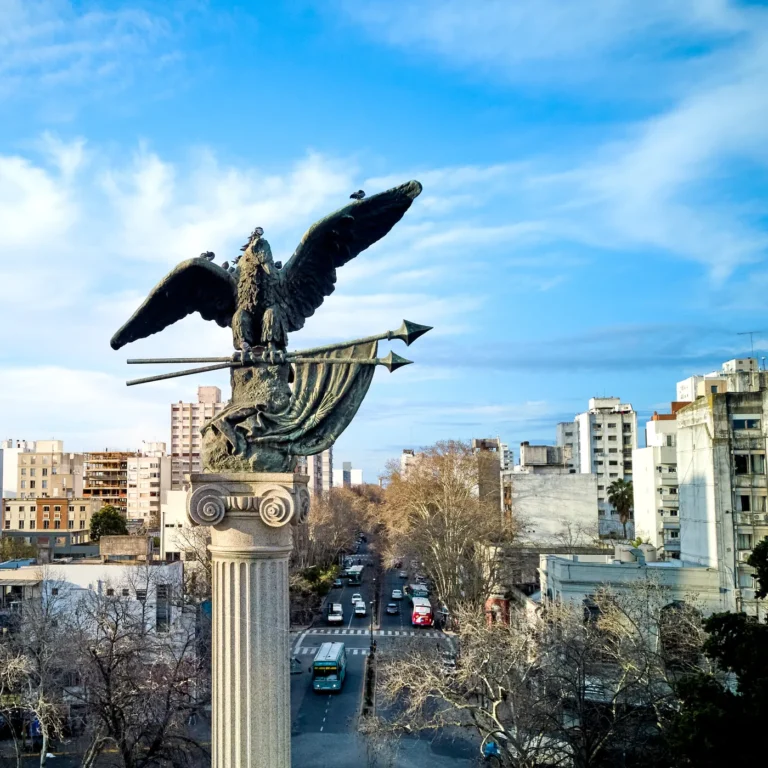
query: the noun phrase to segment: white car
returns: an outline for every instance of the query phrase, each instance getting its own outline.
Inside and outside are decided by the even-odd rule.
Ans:
[[[366,604],[361,600],[356,603],[354,607],[354,616],[366,616]]]
[[[403,598],[403,594],[401,590],[399,589],[394,589],[392,592],[391,596],[393,600],[402,600]]]
[[[362,601],[362,595],[359,593],[354,593],[352,596],[351,601],[353,605],[357,603],[358,602]]]

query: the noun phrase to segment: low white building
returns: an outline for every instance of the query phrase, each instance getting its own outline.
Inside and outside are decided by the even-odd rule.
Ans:
[[[18,458],[21,453],[35,452],[35,443],[22,440],[7,439],[0,442],[0,499],[8,499],[15,498],[18,493],[18,471],[19,463]]]
[[[174,490],[167,493],[165,502],[161,506],[160,537],[160,555],[162,560],[171,562],[185,559],[184,553],[188,545],[183,531],[192,527],[187,515],[186,503],[188,492],[184,490]]]
[[[635,533],[660,551],[660,556],[671,559],[680,557],[680,528],[676,441],[677,437],[677,424],[675,414],[681,404],[673,403],[672,408],[673,412],[669,414],[654,413],[653,418],[646,424],[646,447],[635,449],[632,453]]]
[[[648,579],[668,590],[670,602],[683,601],[691,603],[705,616],[727,609],[727,600],[721,592],[717,569],[700,566],[685,566],[678,560],[659,562],[629,556],[629,562],[617,561],[614,555],[559,555],[545,554],[540,557],[539,569],[542,601],[551,600],[580,605],[602,588],[608,587],[617,592],[631,590],[640,580]],[[652,558],[651,547],[646,550]]]

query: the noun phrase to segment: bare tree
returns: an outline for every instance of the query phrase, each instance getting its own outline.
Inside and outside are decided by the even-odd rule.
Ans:
[[[159,764],[182,765],[203,748],[188,734],[187,721],[205,705],[207,686],[200,686],[206,675],[208,660],[199,651],[194,614],[179,615],[174,623],[161,627],[155,626],[152,593],[157,587],[149,573],[138,582],[107,587],[102,595],[88,590],[77,603],[77,646],[81,649],[79,669],[80,679],[75,693],[86,710],[88,743],[83,761],[83,768],[90,768],[107,745],[114,744],[124,768],[140,768]]]
[[[175,539],[184,560],[184,595],[191,600],[203,600],[210,599],[212,592],[212,563],[211,554],[208,547],[211,542],[211,535],[209,526],[196,526],[186,525],[175,530]]]
[[[401,476],[399,465],[393,464],[388,468],[386,493],[380,509],[381,520],[388,534],[390,551],[416,556],[434,582],[438,598],[453,611],[462,604],[482,605],[496,583],[495,560],[489,557],[490,550],[484,545],[513,540],[515,531],[513,521],[503,521],[498,506],[479,496],[477,457],[468,445],[460,442],[447,442],[425,449],[411,465],[406,476]]]
[[[675,704],[673,681],[686,669],[699,665],[702,634],[696,610],[681,609],[658,584],[648,582],[622,595],[603,590],[585,606],[551,604],[533,620],[530,613],[514,610],[508,623],[488,623],[483,612],[464,610],[460,617],[458,640],[460,651],[455,668],[445,664],[438,649],[416,647],[380,663],[383,692],[396,714],[390,727],[407,731],[438,727],[469,728],[477,732],[484,745],[491,739],[500,745],[499,764],[520,767],[571,765],[583,768],[609,763],[618,753],[648,749],[658,742]]]

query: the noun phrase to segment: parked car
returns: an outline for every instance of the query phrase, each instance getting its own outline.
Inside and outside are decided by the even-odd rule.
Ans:
[[[386,605],[386,613],[390,615],[397,615],[401,612],[397,603],[392,602]]]
[[[353,605],[363,599],[361,594],[359,593],[354,593],[352,596],[351,601]]]
[[[392,600],[402,600],[403,598],[403,594],[401,590],[399,589],[394,589],[392,592],[391,596]]]
[[[399,573],[399,577],[402,579],[407,579],[408,577],[408,573],[405,571],[401,570]]]
[[[354,607],[354,616],[366,616],[366,604],[361,600],[356,603]]]

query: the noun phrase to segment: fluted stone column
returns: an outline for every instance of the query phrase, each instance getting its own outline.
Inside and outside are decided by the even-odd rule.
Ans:
[[[306,521],[310,502],[306,476],[272,473],[234,473],[230,474],[192,474],[187,506],[192,523],[210,526],[213,577],[212,664],[212,768],[290,768],[290,691],[288,566],[294,525]]]

